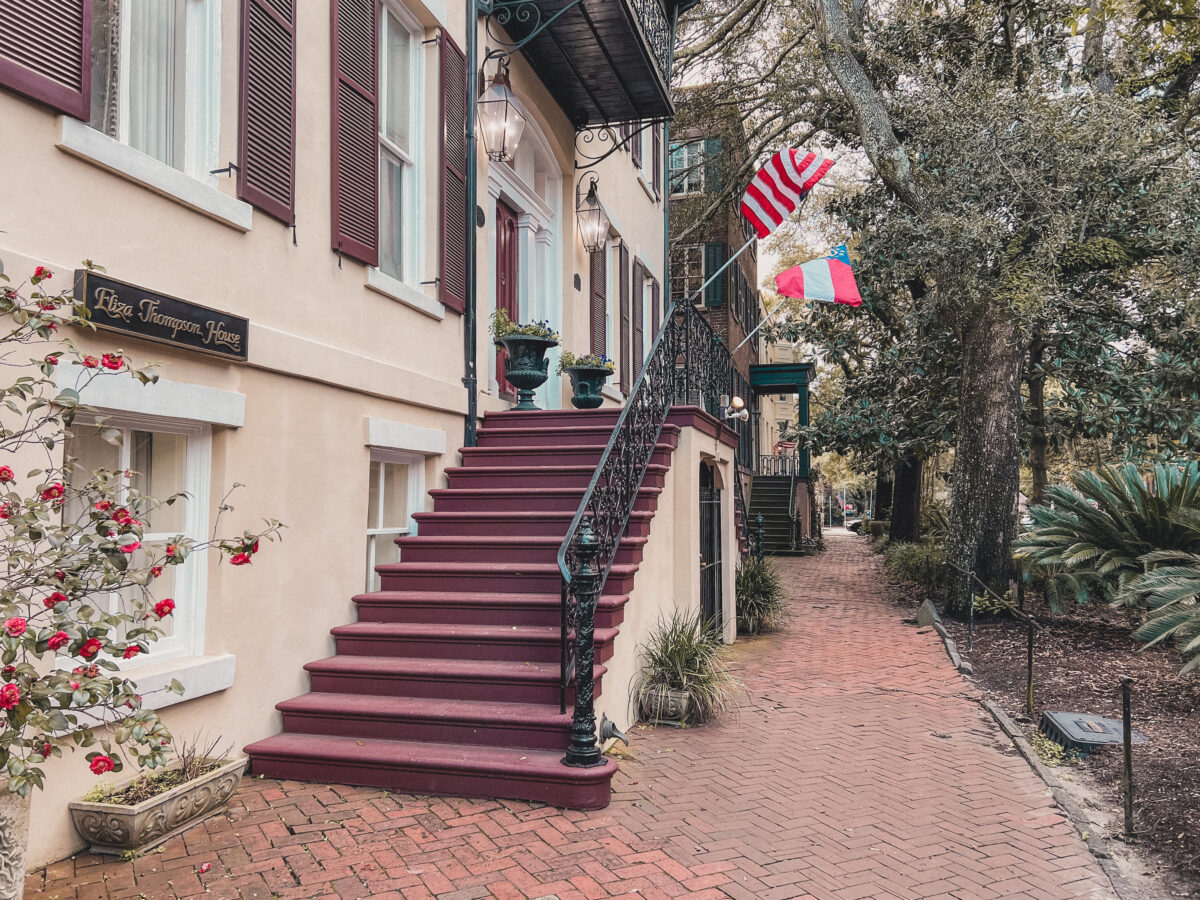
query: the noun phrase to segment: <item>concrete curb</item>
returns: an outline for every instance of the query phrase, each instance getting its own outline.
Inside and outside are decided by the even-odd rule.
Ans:
[[[1068,794],[1055,774],[1043,763],[1019,726],[994,701],[983,699],[979,702],[993,718],[1033,770],[1048,787],[1056,803],[1060,807],[1097,861],[1111,884],[1116,895],[1123,900],[1137,900],[1141,893],[1127,883],[1125,878],[1108,850],[1108,841],[1095,831],[1088,816],[1081,806]]]
[[[921,620],[924,616],[922,611],[928,615],[931,624],[942,640],[950,660],[960,674],[969,675],[974,675],[973,665],[962,660],[961,656],[957,650],[956,642],[951,638],[941,619],[940,615],[930,600],[926,600],[918,614],[917,623],[921,626]]]

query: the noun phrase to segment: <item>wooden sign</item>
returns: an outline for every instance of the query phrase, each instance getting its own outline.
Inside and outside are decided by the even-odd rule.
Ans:
[[[248,320],[244,318],[159,293],[83,269],[75,271],[75,299],[84,302],[91,315],[91,320],[97,327],[133,335],[143,339],[241,361],[247,361]]]

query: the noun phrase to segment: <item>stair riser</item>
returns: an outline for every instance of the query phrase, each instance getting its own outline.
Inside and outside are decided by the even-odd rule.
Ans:
[[[490,449],[485,452],[464,454],[462,463],[463,467],[563,465],[596,467],[600,459],[602,448],[582,447],[558,447],[532,448],[527,447],[511,451],[503,448]],[[653,454],[651,464],[670,465],[671,449],[664,446]]]
[[[606,426],[610,429],[615,426],[621,412],[619,408],[608,410],[601,409],[584,413],[570,410],[542,410],[527,412],[507,412],[487,414],[484,419],[483,427],[487,429],[524,428],[554,428],[587,426],[592,427]]]
[[[477,519],[439,518],[436,513],[418,514],[418,532],[421,536],[432,537],[483,536],[499,535],[561,538],[565,535],[570,523],[571,517],[567,515],[551,519],[526,519],[519,516],[493,519]],[[650,519],[631,519],[626,534],[630,537],[647,537],[650,532]]]
[[[561,750],[569,744],[569,722],[556,727],[524,724],[431,721],[384,718],[367,715],[324,715],[313,712],[285,712],[283,716],[283,729],[289,733],[342,736],[367,739],[408,740],[522,748],[536,750]]]
[[[561,577],[557,571],[529,573],[509,571],[445,574],[423,573],[394,573],[380,572],[382,590],[389,591],[439,591],[469,593],[477,592],[522,593],[558,593],[561,588]],[[612,572],[606,584],[606,593],[627,594],[633,588],[633,576]]]
[[[529,511],[542,512],[568,512],[574,515],[584,494],[584,489],[564,495],[541,495],[535,490],[513,496],[501,495],[489,495],[485,492],[464,492],[467,496],[457,496],[453,493],[434,494],[436,511],[482,511],[515,512]],[[641,492],[635,502],[634,511],[654,512],[657,508],[658,493]]]
[[[408,793],[424,793],[452,796],[517,799],[538,801],[557,806],[583,810],[604,809],[610,801],[609,778],[593,785],[565,784],[534,779],[500,778],[490,774],[477,774],[451,770],[437,771],[395,766],[347,764],[341,760],[331,762],[290,758],[278,759],[255,756],[253,760],[253,774],[279,779],[372,786]]]
[[[525,607],[495,602],[471,606],[438,604],[434,596],[429,603],[370,602],[358,601],[358,621],[374,622],[474,625],[527,625],[555,627],[560,625],[561,615],[559,607]],[[618,627],[623,621],[623,605],[611,607],[598,607],[596,615],[596,628]]]
[[[311,676],[311,691],[325,693],[345,693],[362,695],[547,704],[559,704],[561,693],[559,685],[553,682],[520,680],[452,679],[440,675],[434,678],[405,675],[384,676],[374,673],[367,675],[340,672],[332,673],[312,671]],[[600,696],[602,678],[596,678],[596,697]],[[568,690],[568,704],[573,703],[573,691]]]
[[[460,543],[432,546],[420,543],[400,543],[401,561],[414,563],[435,562],[454,562],[468,559],[477,562],[553,564],[557,558],[558,544],[523,544],[500,546],[489,546],[485,544],[472,545],[469,538]],[[636,564],[640,562],[643,544],[619,546],[616,560],[617,564]]]
[[[347,656],[383,656],[417,658],[502,661],[517,662],[558,662],[561,657],[561,647],[557,641],[552,643],[489,642],[402,638],[365,638],[357,637],[335,637],[337,654]],[[614,650],[613,641],[596,643],[596,661],[603,663],[612,657]]]
[[[449,474],[448,485],[450,489],[477,490],[491,488],[574,488],[585,489],[590,483],[594,473],[590,471],[571,473],[540,473],[533,470],[515,469],[511,472],[486,472],[462,469]],[[648,488],[662,488],[665,482],[665,474],[661,472],[647,472],[641,486]]]

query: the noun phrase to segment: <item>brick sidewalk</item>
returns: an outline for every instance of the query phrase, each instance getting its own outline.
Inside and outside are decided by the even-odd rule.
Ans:
[[[797,614],[783,633],[734,645],[731,662],[748,689],[740,712],[701,730],[635,729],[608,809],[598,813],[564,811],[523,803],[416,797],[366,789],[248,779],[222,815],[129,864],[83,854],[30,876],[25,900],[120,898],[479,898],[788,898],[1108,898],[1113,896],[1104,876],[1043,785],[979,709],[972,689],[955,674],[935,636],[900,624],[900,613],[883,601],[879,563],[861,538],[833,534],[828,552],[817,557],[780,560]]]

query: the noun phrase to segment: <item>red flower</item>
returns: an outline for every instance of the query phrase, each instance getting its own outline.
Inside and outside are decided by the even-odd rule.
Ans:
[[[231,565],[238,566],[249,564],[251,561],[250,555],[244,552],[240,552],[233,555],[230,560]]]
[[[59,630],[48,639],[47,643],[49,650],[57,650],[68,643],[70,639],[68,634],[65,631]]]
[[[178,548],[177,545],[171,544],[166,544],[165,551],[166,555],[171,557],[175,556],[176,552]]]
[[[49,331],[56,331],[58,326],[56,322],[45,322],[44,327]]]
[[[40,280],[48,280],[52,278],[52,271],[47,269],[43,266],[38,265],[35,269],[33,277]]]
[[[120,550],[125,553],[132,553],[140,548],[141,544],[137,540],[127,544],[121,545]]]
[[[13,515],[15,515],[17,511],[16,507],[11,503],[5,502],[7,503],[0,504],[0,520],[7,520]]]
[[[256,539],[253,544],[250,551],[253,554],[257,554],[259,551],[259,541]]]
[[[176,605],[173,599],[167,598],[155,603],[154,610],[155,614],[161,619],[171,614],[174,610]]]
[[[114,770],[115,765],[111,757],[104,755],[98,755],[91,760],[90,769],[95,775],[100,775]]]
[[[9,683],[0,687],[0,706],[7,710],[14,709],[20,702],[20,691],[17,685]]]
[[[102,511],[108,511],[112,506],[112,502],[108,500],[98,501],[95,505],[95,509]]]
[[[13,665],[7,665],[1,670],[3,675],[8,676],[14,674],[17,668]]]
[[[102,364],[104,368],[112,370],[117,370],[121,368],[123,364],[123,359],[121,355],[117,354],[105,353],[102,358]]]
[[[67,602],[69,598],[64,593],[55,591],[44,599],[44,605],[48,608],[52,608],[57,604],[63,602]]]
[[[53,355],[47,355],[44,360],[47,363],[51,365],[57,365],[59,361],[58,357]]]
[[[84,357],[83,365],[88,368],[95,368],[99,366],[101,362],[96,357],[88,355]]]
[[[125,650],[123,654],[123,659],[131,659],[142,651],[139,645],[130,645]]]
[[[14,481],[15,479],[13,470],[8,466],[0,466],[0,483],[5,483]]]
[[[152,577],[156,578],[162,575],[163,570],[163,566],[152,566],[150,572],[151,570]]]
[[[101,641],[95,638],[90,638],[78,649],[78,654],[86,659],[93,657],[103,646]]]
[[[44,501],[58,500],[62,498],[65,492],[64,485],[60,482],[56,482],[41,492],[40,499]]]
[[[75,681],[71,681],[73,682],[69,682],[69,685],[73,691],[75,690],[79,690],[81,686],[79,682]]]
[[[25,633],[27,626],[25,619],[18,617],[8,618],[4,623],[4,630],[11,636],[18,637]]]
[[[54,577],[61,582],[65,581],[66,575],[65,571],[59,570],[55,570]]]
[[[43,303],[39,304],[39,310],[44,312],[53,311],[58,307],[53,303]]]
[[[40,755],[45,759],[47,759],[51,756],[52,752],[52,744],[46,741],[40,751]]]

